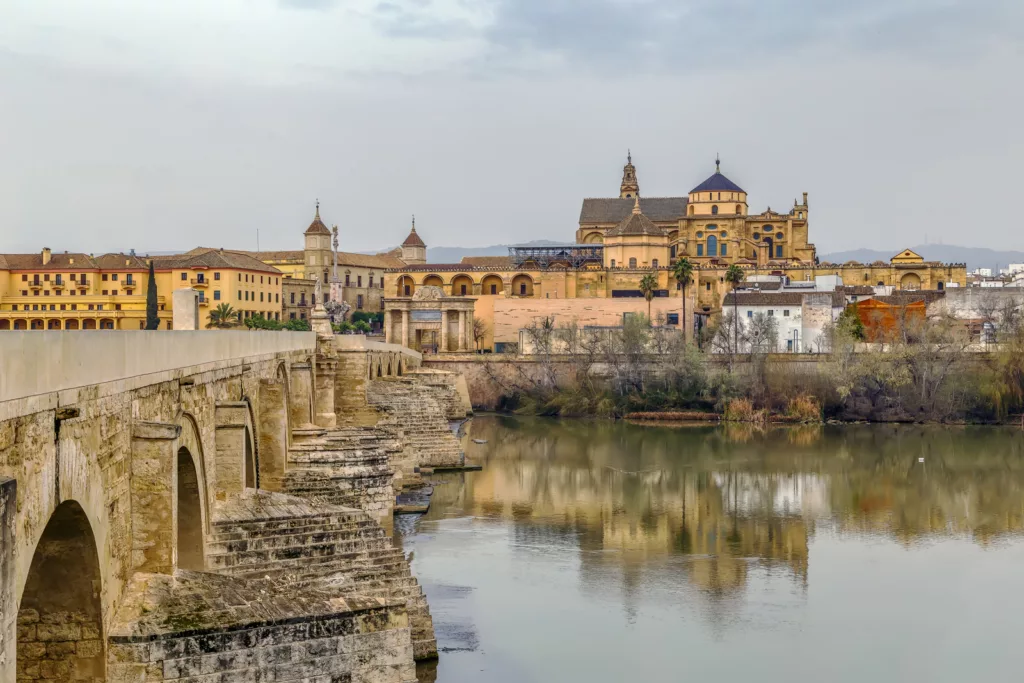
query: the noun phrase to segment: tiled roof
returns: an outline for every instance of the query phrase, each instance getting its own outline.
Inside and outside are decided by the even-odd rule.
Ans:
[[[304,251],[300,250],[282,250],[280,251],[270,251],[250,252],[248,251],[242,252],[264,261],[283,261],[304,263]]]
[[[646,216],[640,211],[639,200],[637,200],[636,207],[630,215],[615,227],[605,233],[605,237],[636,235],[664,236],[665,232],[657,226]]]
[[[511,259],[507,256],[467,256],[462,258],[461,264],[472,267],[477,267],[499,269],[506,269],[511,267]]]
[[[874,287],[867,285],[846,285],[838,288],[838,291],[840,291],[846,295],[873,295],[875,292]]]
[[[164,269],[185,269],[197,267],[216,268],[231,268],[265,272],[277,274],[282,272],[245,252],[212,249],[204,250],[194,250],[191,256],[186,254],[168,257],[154,258],[155,266]]]
[[[413,227],[409,235],[402,244],[402,246],[411,247],[426,247],[426,245],[416,232],[415,227]]]
[[[104,270],[133,269],[148,270],[148,263],[143,259],[130,254],[114,253],[110,253],[99,256],[93,259],[97,267]]]
[[[372,255],[344,252],[338,251],[338,265],[343,266],[386,269],[389,268],[400,268],[404,266],[404,261],[391,255],[383,254]]]
[[[92,269],[97,268],[95,260],[87,254],[73,253],[52,253],[50,261],[44,265],[41,252],[30,254],[1,254],[0,258],[6,263],[6,268],[10,270],[58,270],[81,269]]]
[[[691,190],[691,193],[698,192],[719,191],[746,192],[742,188],[725,176],[717,169],[715,173],[700,184]]]
[[[919,302],[929,304],[945,295],[945,291],[929,290],[920,290],[918,291],[904,291],[891,295],[874,297],[871,301],[874,301],[894,306],[901,306]]]
[[[634,200],[626,198],[588,198],[583,200],[579,223],[582,225],[588,223],[619,223],[629,217],[634,205]],[[684,197],[646,198],[641,197],[640,202],[642,213],[652,221],[661,222],[677,220],[685,215],[688,199]]]

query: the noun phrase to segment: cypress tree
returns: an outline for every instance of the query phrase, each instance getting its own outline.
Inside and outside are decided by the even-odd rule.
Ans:
[[[146,315],[146,330],[155,330],[159,328],[159,322],[157,300],[157,288],[154,273],[154,269],[153,260],[149,261],[149,278],[147,290]]]

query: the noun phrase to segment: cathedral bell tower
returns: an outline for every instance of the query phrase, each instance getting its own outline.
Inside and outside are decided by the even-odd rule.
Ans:
[[[624,167],[622,182],[620,186],[620,198],[627,198],[631,199],[639,196],[639,187],[635,168],[632,162],[631,155],[631,151],[628,151],[627,158],[627,163]]]

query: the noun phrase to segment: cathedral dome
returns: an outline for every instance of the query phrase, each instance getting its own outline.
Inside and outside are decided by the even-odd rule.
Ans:
[[[716,158],[716,169],[715,173],[700,184],[691,190],[691,194],[702,192],[715,192],[720,191],[746,193],[743,189],[720,172],[720,163]]]

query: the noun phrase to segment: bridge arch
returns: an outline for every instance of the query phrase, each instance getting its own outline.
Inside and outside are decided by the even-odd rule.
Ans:
[[[213,484],[207,475],[208,470],[205,451],[202,444],[201,435],[196,419],[191,413],[181,412],[176,421],[180,429],[174,452],[179,454],[183,447],[191,457],[195,470],[199,496],[201,527],[204,533],[208,533],[210,528],[208,512],[210,508],[209,501],[214,493],[211,489]]]
[[[187,447],[181,445],[177,450],[175,518],[176,541],[175,546],[175,567],[182,569],[201,571],[205,568],[204,543],[204,527],[202,497],[199,480],[199,469],[194,457]]]
[[[102,581],[97,542],[92,525],[83,507],[76,500],[66,500],[58,505],[49,519],[35,547],[19,605],[18,617],[17,668],[20,680],[23,671],[39,670],[45,665],[48,669],[74,672],[75,680],[104,681],[106,677],[103,624]]]

